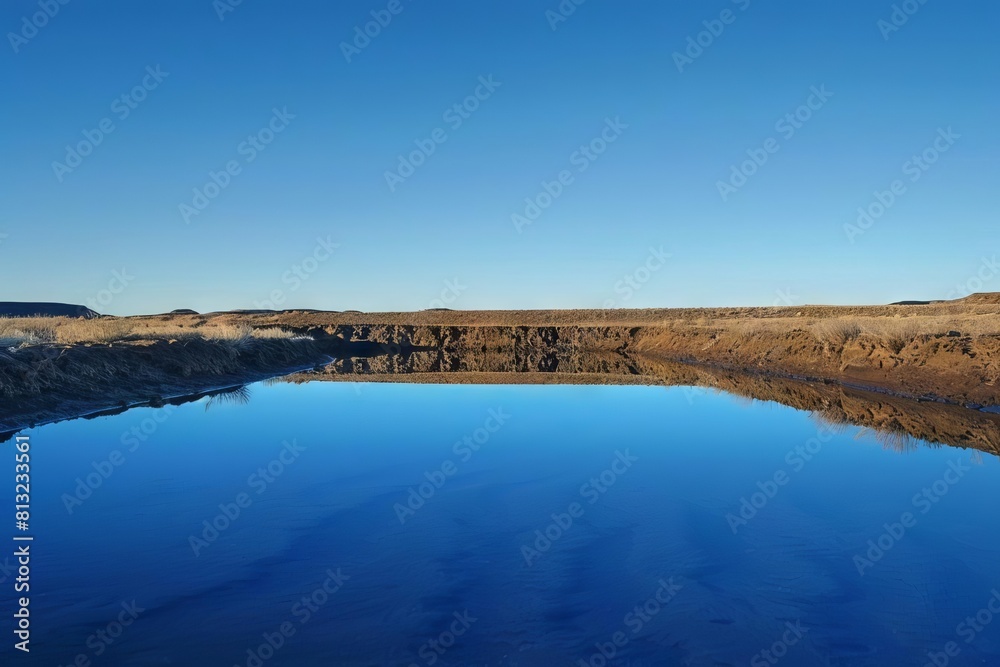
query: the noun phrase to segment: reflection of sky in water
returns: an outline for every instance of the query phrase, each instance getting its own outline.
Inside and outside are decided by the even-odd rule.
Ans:
[[[181,405],[143,441],[122,434],[153,425],[154,408],[32,430],[34,558],[32,605],[36,664],[69,664],[82,652],[99,664],[247,665],[248,652],[287,621],[295,632],[264,665],[431,664],[486,665],[580,664],[620,639],[612,665],[745,665],[799,622],[806,631],[780,662],[790,665],[924,664],[926,654],[956,640],[967,664],[1000,662],[1000,624],[985,627],[970,644],[956,626],[988,603],[995,587],[1000,534],[994,509],[1000,499],[996,459],[953,448],[921,448],[905,454],[886,451],[871,433],[849,427],[831,436],[810,461],[791,452],[817,435],[819,424],[803,412],[702,391],[616,386],[475,386],[314,383],[252,387],[252,400]],[[854,560],[909,510],[915,525],[860,577]],[[66,495],[117,448],[125,461],[70,515]],[[87,638],[133,600],[146,611],[97,659],[101,641]],[[913,497],[943,477],[952,464],[970,467],[937,503]],[[215,538],[203,528],[241,495],[246,508]],[[322,604],[302,605],[339,570],[350,578]],[[429,643],[452,629],[464,631],[442,657]],[[735,521],[743,498],[764,505],[744,524]],[[655,597],[670,580],[680,587],[664,606]],[[410,499],[412,514],[401,509],[423,481],[426,500]],[[265,470],[282,453],[285,440],[305,449],[284,448],[286,464]],[[0,589],[3,609],[13,609],[10,587]],[[194,556],[189,536],[209,537]],[[14,504],[5,484],[2,506]],[[549,545],[535,531],[555,537]]]

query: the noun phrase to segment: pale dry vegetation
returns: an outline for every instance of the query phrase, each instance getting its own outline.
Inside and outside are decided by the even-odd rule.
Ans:
[[[30,317],[20,318],[0,317],[0,347],[6,348],[55,342],[56,338],[55,331],[56,327],[55,318]]]
[[[884,344],[898,352],[908,343],[921,336],[958,335],[976,338],[983,336],[1000,336],[1000,314],[946,316],[942,315],[928,316],[843,316],[820,318],[751,318],[730,320],[701,318],[693,322],[664,322],[664,328],[675,332],[687,327],[733,332],[739,340],[746,341],[762,335],[774,335],[806,330],[821,342],[836,347],[841,347],[853,340],[865,337]]]
[[[820,341],[840,347],[852,340],[864,337],[880,342],[897,353],[912,341],[922,336],[959,335],[975,338],[1000,335],[1000,316],[993,315],[949,317],[945,316],[873,317],[837,317],[810,322],[808,327]]]
[[[244,346],[256,339],[283,339],[294,338],[295,334],[279,327],[253,328],[248,324],[236,323],[210,323],[197,327],[188,327],[170,322],[144,321],[127,318],[104,317],[95,319],[86,319],[59,317],[0,317],[0,348],[8,349],[43,344],[111,344],[117,342],[149,340],[185,340],[200,339],[228,343],[238,347]]]
[[[777,317],[773,309],[754,309],[736,316],[696,317],[678,317],[660,320],[655,326],[644,327],[639,348],[647,351],[668,350],[681,351],[689,346],[693,349],[708,350],[718,342],[731,346],[735,344],[743,352],[765,358],[768,350],[785,348],[806,334],[830,352],[839,353],[855,341],[880,346],[897,354],[912,343],[945,336],[983,341],[990,339],[1000,340],[1000,311],[978,312],[974,309],[954,307],[953,314],[942,313],[940,309],[923,314],[920,309],[884,314],[801,313],[795,310]]]
[[[855,321],[842,318],[833,318],[831,319],[818,321],[809,325],[809,329],[821,342],[828,343],[835,346],[842,346],[852,339],[856,338],[860,335],[862,330],[860,325]]]

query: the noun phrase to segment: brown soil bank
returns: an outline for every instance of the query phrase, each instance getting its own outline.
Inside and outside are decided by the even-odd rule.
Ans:
[[[147,341],[114,345],[33,346],[12,354],[0,354],[0,432],[144,402],[157,403],[171,396],[251,381],[312,366],[323,357],[323,351],[311,340],[266,339],[240,342],[180,341]]]
[[[743,332],[714,327],[678,327],[668,332],[641,331],[631,350],[677,360],[807,379],[831,380],[847,385],[886,391],[902,396],[940,400],[976,407],[997,405],[1000,401],[1000,335],[974,336],[955,329],[950,333],[911,334],[904,339],[890,340],[878,335],[859,332],[845,338],[823,339],[806,330]]]

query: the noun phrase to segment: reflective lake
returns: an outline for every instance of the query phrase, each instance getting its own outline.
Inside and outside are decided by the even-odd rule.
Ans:
[[[700,389],[632,386],[489,386],[313,382],[254,385],[240,401],[211,397],[179,406],[134,409],[117,415],[54,424],[30,430],[32,461],[31,658],[11,650],[12,548],[0,555],[0,604],[4,617],[3,664],[72,665],[479,665],[1000,665],[1000,529],[1000,472],[996,457],[969,449],[922,445],[898,452],[871,430],[826,424],[803,411]],[[13,508],[13,440],[3,443],[2,508]]]

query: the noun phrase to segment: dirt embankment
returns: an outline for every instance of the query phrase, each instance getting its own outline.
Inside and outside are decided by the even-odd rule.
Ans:
[[[907,340],[887,341],[878,336],[861,334],[847,340],[823,340],[807,330],[745,332],[706,327],[674,328],[667,332],[647,329],[639,332],[629,350],[685,362],[713,365],[724,368],[816,380],[834,381],[842,384],[880,390],[914,398],[927,398],[974,406],[993,406],[1000,403],[1000,336],[975,336],[958,331],[947,333],[915,334]]]
[[[168,397],[248,382],[309,367],[328,357],[323,347],[310,340],[266,339],[233,344],[197,340],[185,341],[148,341],[111,345],[37,346],[23,349],[13,354],[0,354],[0,432],[144,402],[158,403]]]

